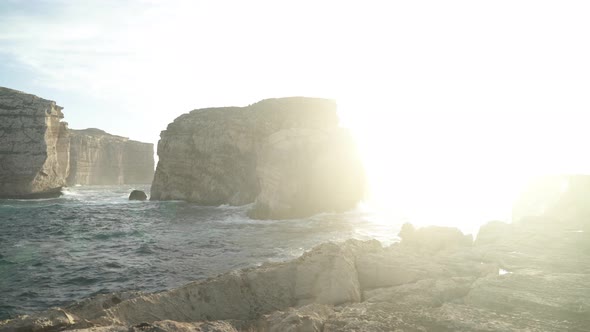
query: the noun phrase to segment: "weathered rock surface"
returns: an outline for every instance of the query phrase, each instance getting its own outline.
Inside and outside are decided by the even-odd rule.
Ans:
[[[109,134],[101,130],[91,128],[83,130],[71,130],[71,143],[70,153],[71,163],[69,175],[67,179],[68,185],[80,184],[85,185],[141,184],[152,183],[154,168],[153,144],[134,141],[124,137]]]
[[[555,175],[540,177],[532,181],[521,196],[515,205],[513,215],[513,220],[518,220],[533,216],[542,216],[566,225],[571,228],[577,230],[584,228],[589,231],[587,220],[590,218],[590,205],[588,204],[588,197],[590,197],[590,175]]]
[[[535,218],[509,225],[496,222],[482,228],[475,244],[447,245],[452,238],[465,242],[465,237],[448,228],[406,229],[402,242],[385,248],[376,241],[365,242],[353,240],[338,244],[330,243],[318,246],[297,259],[289,262],[266,264],[260,267],[236,271],[165,292],[155,294],[123,293],[99,296],[63,309],[57,309],[0,323],[0,331],[85,329],[89,331],[405,331],[587,331],[590,321],[590,240],[585,232],[570,232],[560,224]],[[446,245],[429,246],[428,238],[433,243]]]
[[[257,201],[254,217],[295,217],[308,215],[321,211],[337,211],[351,208],[357,203],[364,190],[359,183],[363,183],[362,170],[347,133],[339,129],[335,103],[329,100],[313,98],[282,98],[265,100],[246,107],[215,108],[195,110],[178,118],[163,131],[158,146],[159,161],[151,191],[151,200],[184,200],[205,205],[217,205],[224,204],[241,205]],[[344,174],[345,169],[351,173]]]
[[[471,246],[473,242],[473,238],[470,234],[465,236],[462,232],[455,228],[438,226],[430,226],[418,229],[415,229],[413,225],[407,223],[402,226],[399,236],[403,241],[403,245],[410,246],[416,250],[423,250],[431,252],[437,252],[446,249],[454,249],[461,247]]]
[[[65,185],[65,181],[69,168],[69,139],[67,123],[59,121],[63,118],[62,108],[52,101],[18,91],[0,87],[0,198],[38,198],[59,196],[61,187]]]

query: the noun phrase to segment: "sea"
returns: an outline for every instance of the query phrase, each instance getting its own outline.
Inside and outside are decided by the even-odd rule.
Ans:
[[[7,319],[58,306],[64,306],[98,294],[132,290],[136,291],[155,292],[180,286],[192,281],[200,280],[233,270],[292,259],[319,244],[330,241],[340,242],[349,239],[376,239],[387,245],[397,241],[401,223],[382,221],[378,215],[362,206],[350,212],[319,214],[309,218],[293,220],[252,220],[245,215],[250,206],[226,206],[208,207],[180,201],[128,201],[128,195],[135,188],[149,193],[149,186],[79,186],[67,188],[61,198],[32,200],[0,200],[0,320]]]

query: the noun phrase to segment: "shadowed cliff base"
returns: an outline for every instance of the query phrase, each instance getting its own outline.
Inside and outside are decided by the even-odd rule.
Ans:
[[[51,309],[40,313],[0,322],[0,331],[59,331],[63,330],[98,331],[276,331],[517,331],[586,331],[590,323],[590,226],[587,209],[579,206],[589,188],[588,176],[568,176],[568,188],[547,202],[546,214],[521,218],[511,224],[495,221],[482,226],[475,240],[454,228],[433,226],[417,229],[406,223],[400,232],[401,241],[385,248],[377,241],[350,240],[340,243],[325,243],[314,248],[295,260],[281,263],[267,263],[258,267],[234,271],[168,291],[151,294],[128,292],[99,295],[64,308]]]
[[[254,207],[250,215],[256,218],[291,218],[304,217],[320,212],[342,211],[354,208],[364,195],[365,185],[364,171],[354,143],[348,131],[339,127],[335,101],[317,98],[293,97],[265,100],[246,107],[211,108],[196,110],[179,117],[162,132],[158,147],[159,160],[151,190],[151,200],[183,200],[204,205],[219,205],[224,204],[239,205],[254,203]]]

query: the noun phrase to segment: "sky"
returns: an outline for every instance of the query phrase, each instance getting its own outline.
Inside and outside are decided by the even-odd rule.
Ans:
[[[420,211],[424,201],[440,203],[439,210],[453,205],[446,196],[481,209],[482,201],[505,203],[500,197],[513,197],[522,180],[536,174],[590,171],[588,116],[590,108],[590,4],[586,1],[454,1],[387,1],[253,0],[249,1],[113,0],[1,0],[0,5],[0,85],[58,101],[71,128],[98,127],[111,133],[156,144],[160,133],[174,118],[195,108],[215,106],[244,106],[265,98],[291,96],[333,97],[338,103],[342,126],[353,128],[375,188],[386,206],[391,199],[406,201]]]

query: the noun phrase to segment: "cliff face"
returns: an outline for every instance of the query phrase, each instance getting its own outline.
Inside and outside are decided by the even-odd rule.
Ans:
[[[342,212],[352,208],[362,199],[365,181],[363,167],[358,157],[355,145],[350,134],[345,129],[331,128],[326,130],[310,129],[286,129],[275,133],[266,139],[258,156],[257,175],[260,185],[260,191],[254,207],[250,212],[250,216],[261,219],[279,219],[297,216],[305,216],[327,211]]]
[[[145,143],[133,140],[128,140],[124,146],[123,166],[124,184],[144,184],[151,183],[153,179],[155,166],[154,155],[154,144],[150,143]]]
[[[71,130],[70,151],[71,165],[67,183],[71,185],[79,184],[86,185],[138,184],[152,182],[154,166],[153,151],[153,144],[134,141],[124,137],[112,135],[98,129],[86,129],[84,130]]]
[[[70,130],[65,122],[60,121],[63,117],[62,108],[52,101],[18,91],[0,87],[0,198],[38,198],[59,196],[62,186],[78,184],[130,184],[151,183],[154,171],[153,144],[139,142],[123,137],[111,135],[98,129]]]
[[[257,153],[263,142],[269,135],[284,128],[297,127],[335,127],[337,123],[334,103],[327,100],[302,98],[269,99],[246,107],[215,108],[195,110],[178,118],[163,131],[158,146],[159,161],[151,191],[152,199],[161,200],[181,199],[206,205],[216,205],[228,203],[239,205],[253,202],[259,191],[256,170]]]
[[[315,193],[314,180],[302,172],[290,182],[285,178],[291,174],[283,168],[313,162],[321,169],[320,154],[332,149],[338,150],[337,141],[330,138],[332,133],[338,133],[338,121],[335,102],[324,99],[295,97],[265,100],[246,107],[214,108],[195,110],[178,118],[163,131],[158,146],[159,161],[151,191],[151,200],[184,200],[206,205],[232,204],[239,205],[254,202],[264,188],[260,204],[274,208],[272,203],[267,204],[267,198],[278,194],[289,203],[295,197],[291,193],[283,195],[283,185],[298,187],[297,194]],[[268,141],[272,135],[284,130],[301,135],[287,135],[289,149],[269,147]],[[333,209],[332,205],[300,210],[305,214]],[[275,163],[265,168],[257,169],[261,160],[280,160],[280,165]],[[281,209],[281,217],[299,217],[299,210],[290,210],[286,213]],[[269,210],[254,216],[272,216]],[[322,147],[314,147],[314,142],[321,142]],[[309,172],[313,177],[320,174]],[[315,141],[307,136],[315,136]]]
[[[60,121],[63,117],[62,108],[53,101],[47,100],[18,91],[0,87],[0,197],[10,197],[19,198],[52,196],[59,195],[60,188],[65,185],[65,181],[69,168],[69,136],[66,123]]]

